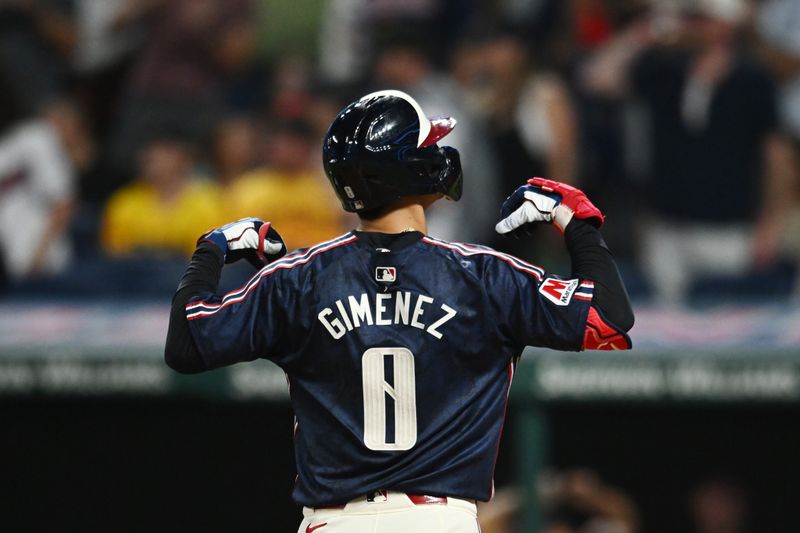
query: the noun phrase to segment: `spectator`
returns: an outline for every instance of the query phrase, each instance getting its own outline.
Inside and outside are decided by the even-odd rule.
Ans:
[[[290,55],[282,58],[275,66],[271,88],[273,92],[269,111],[270,115],[281,120],[290,120],[304,117],[312,100],[310,88],[312,72],[312,66],[307,59],[301,56],[294,56]]]
[[[142,22],[147,19],[162,0],[72,0],[74,25],[76,30],[76,38],[74,60],[75,69],[82,73],[95,73],[110,67],[135,50],[142,44],[146,32]]]
[[[565,84],[555,73],[534,70],[531,64],[525,42],[513,33],[497,34],[478,47],[461,55],[456,71],[458,78],[489,123],[492,141],[498,158],[503,190],[510,193],[524,180],[535,175],[547,176],[565,182],[574,183],[577,167],[577,128],[570,96]]]
[[[243,117],[231,117],[222,121],[215,130],[212,152],[212,162],[216,179],[224,186],[231,184],[238,178],[257,167],[257,155],[258,131],[251,121]]]
[[[772,79],[761,64],[740,52],[735,41],[746,8],[742,0],[702,0],[676,22],[679,31],[665,35],[661,30],[667,26],[653,17],[640,20],[605,46],[588,64],[583,77],[589,90],[609,95],[623,95],[629,88],[642,102],[650,127],[634,136],[648,143],[636,149],[651,151],[646,191],[650,220],[642,226],[642,262],[660,302],[684,303],[693,280],[701,275],[745,275],[751,267],[767,264],[774,258],[777,228],[775,221],[782,207],[778,200],[781,176],[780,154],[786,150],[786,143],[779,133],[775,90]],[[673,39],[674,46],[665,46],[660,37]]]
[[[61,136],[64,130],[59,128],[58,113],[54,108],[53,113],[45,113],[41,117],[14,121],[6,114],[8,121],[0,126],[0,287],[4,279],[15,281],[40,274],[52,274],[63,270],[69,263],[71,251],[65,232],[72,214],[74,191],[74,161]],[[3,96],[9,99],[9,92]]]
[[[319,61],[320,75],[325,81],[340,84],[352,84],[362,80],[369,71],[369,61],[372,51],[385,35],[387,29],[414,28],[416,32],[426,37],[424,55],[438,65],[446,64],[447,56],[453,44],[466,28],[470,27],[471,18],[481,18],[481,23],[486,23],[485,16],[494,6],[495,2],[480,2],[476,0],[460,0],[456,2],[449,0],[329,0],[325,5],[320,32]]]
[[[319,62],[320,73],[326,81],[341,84],[347,84],[352,83],[361,78],[367,62],[369,38],[365,30],[370,27],[366,12],[368,4],[367,0],[331,0],[326,2],[322,19],[323,23],[320,33]]]
[[[197,236],[221,223],[225,217],[221,210],[221,194],[217,184],[192,178],[193,157],[191,146],[182,135],[161,130],[158,134],[143,144],[138,156],[140,177],[137,181],[122,188],[113,195],[108,202],[102,226],[102,243],[106,252],[114,256],[131,256],[135,251],[164,256],[189,255],[195,250]]]
[[[480,519],[481,533],[517,533],[521,531],[524,518],[523,512],[525,504],[524,497],[521,491],[514,487],[510,486],[497,489],[489,502],[478,502],[478,510]]]
[[[610,223],[604,228],[604,238],[615,251],[615,256],[629,265],[637,256],[637,214],[629,206],[642,205],[636,185],[631,178],[641,166],[640,161],[648,155],[642,150],[629,149],[626,143],[629,135],[641,135],[641,130],[631,125],[640,115],[638,108],[630,99],[622,99],[587,91],[575,77],[575,67],[581,65],[581,60],[590,57],[607,44],[620,28],[624,28],[648,10],[647,4],[653,0],[628,0],[612,3],[599,0],[576,0],[572,2],[571,32],[576,36],[569,57],[572,61],[570,80],[580,124],[580,183],[594,201],[611,215]],[[636,289],[635,285],[629,285],[628,289]]]
[[[389,35],[376,58],[374,68],[374,79],[379,88],[392,88],[402,90],[412,95],[430,115],[445,114],[457,118],[458,124],[448,138],[448,144],[458,149],[462,159],[462,166],[470,172],[464,181],[464,191],[460,207],[442,201],[430,209],[428,227],[431,235],[450,240],[487,242],[494,234],[493,229],[501,196],[494,166],[494,161],[480,121],[467,107],[460,89],[448,75],[435,69],[427,55],[423,37],[412,32]]]
[[[568,470],[561,472],[547,472],[538,480],[539,498],[544,516],[541,529],[545,533],[636,533],[638,529],[638,513],[631,499],[620,490],[602,482],[594,472],[586,470]],[[520,525],[524,515],[525,499],[518,489],[506,488],[497,491],[492,501],[479,505],[483,533],[515,533],[523,531]]]
[[[795,0],[766,0],[760,4],[756,20],[757,34],[761,41],[760,52],[781,83],[781,107],[786,126],[795,139],[800,140],[800,3]]]
[[[781,220],[779,225],[777,246],[779,256],[788,262],[794,269],[794,286],[792,292],[793,301],[800,303],[800,147],[793,152],[786,152],[785,157],[784,167],[792,179],[781,188],[780,193],[782,201],[787,205],[785,217]]]
[[[17,93],[24,104],[37,111],[64,92],[68,63],[75,45],[75,30],[64,3],[56,0],[12,0],[0,2],[0,69],[7,77],[13,90]]]
[[[307,246],[333,237],[344,232],[340,210],[318,166],[317,159],[318,139],[312,136],[312,129],[305,121],[297,119],[289,121],[276,121],[270,125],[266,150],[267,164],[240,177],[227,186],[225,204],[228,210],[226,218],[258,217],[271,222],[279,229],[289,250]]]
[[[84,108],[89,109],[92,129],[102,143],[110,132],[111,122],[120,99],[124,83],[135,61],[136,53],[144,45],[147,35],[147,29],[151,22],[149,18],[161,0],[71,0],[73,25],[75,29],[75,48],[72,62],[77,78],[76,88]]]
[[[222,4],[211,0],[174,0],[167,2],[157,2],[157,19],[153,37],[143,51],[133,79],[132,92],[136,95],[175,98],[191,96],[201,102],[210,103],[217,97],[226,72],[235,70],[249,61],[255,44],[253,40],[255,30],[250,20],[253,8],[251,0],[231,0]]]
[[[118,168],[124,172],[130,161],[130,147],[139,145],[142,136],[154,122],[167,118],[173,122],[187,125],[194,134],[201,137],[211,130],[223,103],[226,81],[232,78],[234,73],[248,65],[255,49],[255,33],[252,0],[228,0],[224,2],[213,0],[160,0],[154,4],[153,20],[155,27],[136,64],[118,120],[112,156]]]
[[[576,177],[578,158],[578,133],[571,98],[566,86],[556,73],[533,70],[525,41],[511,33],[500,33],[479,44],[470,44],[459,54],[455,64],[456,77],[466,90],[469,99],[488,124],[488,140],[496,157],[499,175],[493,187],[502,195],[508,195],[527,179],[536,176],[546,176],[564,182],[573,183]],[[558,261],[556,236],[547,234],[533,242],[529,240],[494,239],[496,247],[527,260]]]
[[[74,169],[79,176],[90,170],[96,157],[97,148],[86,124],[85,116],[82,110],[72,102],[67,100],[59,100],[53,102],[46,107],[43,114],[58,133],[63,148]]]
[[[354,98],[345,87],[329,84],[317,82],[312,90],[312,96],[305,111],[305,115],[314,132],[314,136],[318,139],[324,138],[329,126],[338,113],[344,108],[346,104]]]
[[[788,205],[785,219],[776,221],[779,228],[778,246],[780,255],[794,263],[796,271],[800,271],[800,211],[800,143],[800,3],[793,0],[768,0],[760,4],[756,20],[757,33],[760,40],[760,52],[780,82],[780,93],[781,113],[785,127],[794,140],[796,149],[792,152],[785,150],[779,154],[785,161],[781,167],[785,170],[784,183],[776,184],[773,194]],[[800,275],[795,275],[794,298],[800,301]]]
[[[543,503],[546,510],[544,533],[635,533],[638,529],[638,514],[634,505],[628,496],[618,489],[603,483],[594,472],[583,470],[573,470],[544,477],[541,488]]]
[[[701,483],[692,490],[690,498],[690,504],[693,523],[692,533],[745,533],[748,508],[746,497],[742,489],[737,484],[719,479],[712,479]]]
[[[74,173],[76,203],[69,226],[69,231],[74,255],[77,260],[97,253],[99,216],[103,202],[98,201],[99,194],[104,188],[103,178],[105,174],[99,166],[99,149],[93,137],[91,136],[84,111],[72,102],[62,100],[49,105],[44,114],[58,133],[64,150],[71,164]]]

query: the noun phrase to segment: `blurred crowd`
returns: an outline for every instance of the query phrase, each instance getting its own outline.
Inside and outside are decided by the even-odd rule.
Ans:
[[[102,288],[105,274],[129,262],[146,262],[151,269],[125,280],[134,293],[160,275],[160,265],[185,261],[200,234],[221,223],[250,215],[272,221],[293,250],[343,233],[355,225],[339,208],[322,172],[320,143],[328,125],[342,105],[368,91],[394,87],[411,93],[430,115],[452,114],[459,124],[447,141],[462,152],[466,189],[461,203],[440,202],[431,209],[430,233],[444,239],[483,242],[553,269],[568,270],[556,232],[538,231],[531,240],[498,239],[492,231],[503,198],[530,176],[544,176],[581,186],[608,215],[606,235],[634,295],[677,306],[711,294],[780,298],[800,295],[796,274],[800,249],[800,1],[785,0],[296,0],[291,9],[277,0],[0,0],[0,288],[23,292],[46,280],[49,290],[85,277]]]
[[[544,473],[538,483],[538,500],[540,504],[540,515],[536,519],[543,533],[637,533],[641,531],[681,531],[687,533],[746,533],[760,530],[754,526],[748,496],[741,484],[724,476],[713,476],[701,478],[688,487],[686,501],[671,502],[672,516],[669,524],[642,523],[635,501],[623,489],[607,484],[595,471],[584,469],[571,469],[562,471],[554,470]],[[482,533],[521,533],[525,530],[525,501],[518,488],[508,487],[498,491],[492,501],[479,505]]]

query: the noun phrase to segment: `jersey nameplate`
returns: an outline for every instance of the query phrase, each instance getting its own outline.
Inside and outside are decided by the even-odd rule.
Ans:
[[[334,339],[340,339],[347,333],[365,324],[378,326],[405,325],[417,328],[425,331],[437,339],[441,339],[443,335],[439,329],[457,314],[456,310],[443,303],[437,307],[433,297],[421,294],[416,295],[406,291],[385,293],[377,293],[371,298],[366,292],[357,297],[351,295],[344,299],[337,300],[332,306],[324,308],[318,315],[319,320]]]
[[[556,305],[561,306],[567,306],[570,302],[574,293],[578,287],[580,282],[578,279],[564,280],[548,277],[541,284],[539,288],[539,292]]]

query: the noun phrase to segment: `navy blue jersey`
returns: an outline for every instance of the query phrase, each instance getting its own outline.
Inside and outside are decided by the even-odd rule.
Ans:
[[[315,507],[340,503],[382,489],[483,500],[491,498],[493,473],[515,361],[526,345],[578,351],[582,346],[592,294],[592,283],[546,276],[542,269],[486,247],[446,242],[413,233],[399,246],[377,247],[380,234],[353,233],[291,254],[261,270],[245,287],[224,296],[202,295],[187,305],[187,316],[197,348],[209,368],[262,358],[272,360],[287,373],[296,420],[295,445],[298,479],[293,495],[298,504]]]

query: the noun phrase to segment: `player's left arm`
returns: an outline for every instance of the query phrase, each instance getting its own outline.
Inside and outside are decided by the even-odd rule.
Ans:
[[[567,301],[590,290],[592,294],[588,305],[581,349],[630,349],[631,341],[627,333],[633,326],[634,316],[627,293],[612,255],[598,230],[604,221],[604,216],[588,199],[582,191],[565,184],[540,178],[533,178],[525,185],[519,188],[504,203],[501,214],[502,218],[495,230],[502,234],[528,232],[535,223],[553,223],[563,234],[572,262],[572,277],[580,281],[576,289],[555,278],[545,278],[540,284],[538,293],[548,293],[548,283],[551,289],[549,295],[568,295]],[[569,309],[556,307],[551,312],[551,322],[557,321],[557,316],[571,317]],[[580,306],[583,302],[577,301],[572,305]],[[540,309],[547,309],[545,300]]]
[[[286,254],[286,247],[281,237],[269,223],[256,219],[243,219],[206,233],[199,239],[197,248],[173,298],[165,350],[165,362],[176,371],[183,373],[196,373],[233,363],[257,358],[266,348],[255,329],[262,330],[276,329],[274,313],[258,313],[261,303],[257,275],[243,289],[242,294],[232,294],[222,297],[215,295],[224,264],[244,259],[259,268]]]

